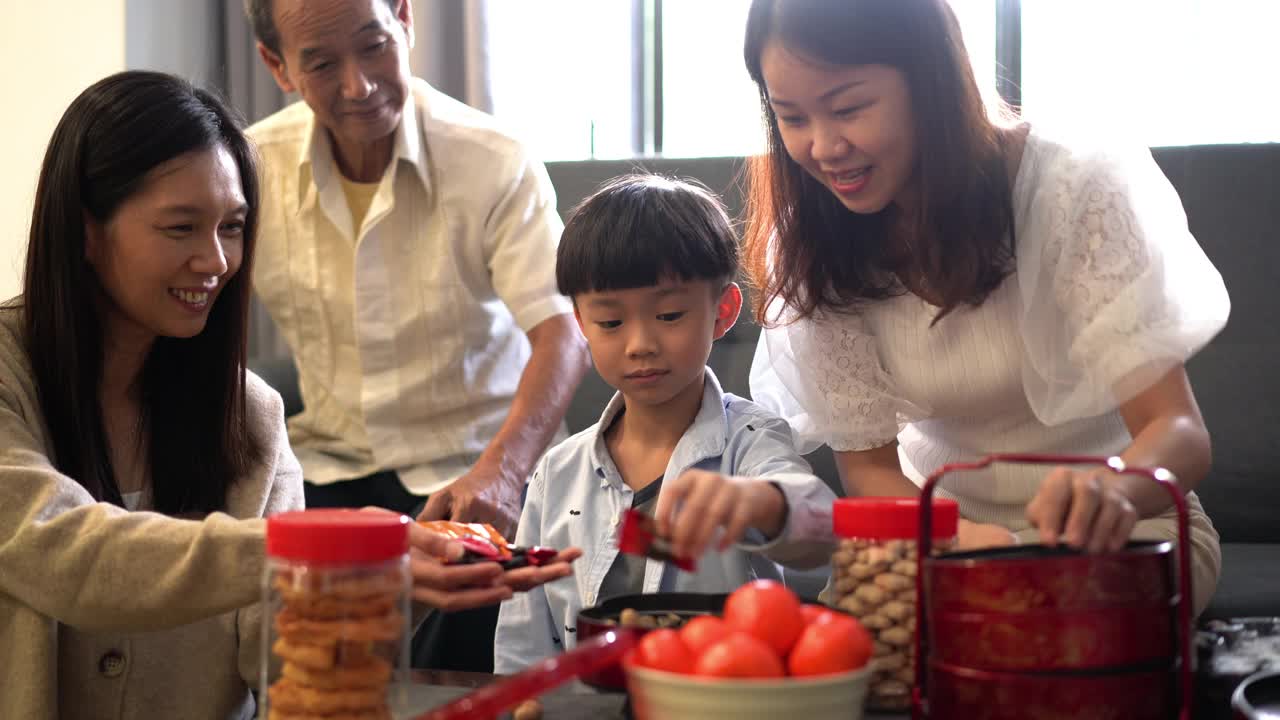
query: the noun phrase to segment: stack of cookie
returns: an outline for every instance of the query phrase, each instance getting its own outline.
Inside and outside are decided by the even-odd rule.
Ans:
[[[280,573],[272,581],[281,605],[274,618],[276,638],[271,650],[283,663],[279,679],[269,687],[269,720],[391,720],[387,698],[387,690],[404,632],[404,617],[397,605],[401,597],[397,576],[375,576],[334,578],[305,574]]]

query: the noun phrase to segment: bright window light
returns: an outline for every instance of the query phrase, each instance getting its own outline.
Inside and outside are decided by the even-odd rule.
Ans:
[[[486,6],[489,55],[488,60],[494,114],[530,145],[532,151],[542,160],[573,160],[593,158],[624,158],[633,156],[632,44],[631,2],[624,0],[491,0]]]
[[[748,76],[743,59],[745,24],[750,0],[674,0],[663,4],[664,97],[663,154],[669,157],[732,156],[760,153],[765,146],[757,89]],[[994,96],[995,80],[995,0],[950,0],[960,22],[977,78],[984,91]]]
[[[1280,141],[1280,91],[1276,90],[1280,68],[1280,45],[1275,35],[1280,23],[1280,2],[1261,0],[1024,0],[1022,4],[1022,94],[1025,116],[1030,120],[1134,137],[1151,146]]]

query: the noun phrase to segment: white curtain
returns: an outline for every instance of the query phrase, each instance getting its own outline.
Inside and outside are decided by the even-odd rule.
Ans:
[[[490,76],[488,14],[497,11],[502,3],[522,0],[417,0],[414,4],[415,44],[410,57],[411,67],[415,75],[426,80],[438,89],[480,110],[492,112],[493,106]]]

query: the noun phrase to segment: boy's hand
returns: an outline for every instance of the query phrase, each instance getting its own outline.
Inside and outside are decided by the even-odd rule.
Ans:
[[[762,480],[729,476],[695,469],[686,471],[660,491],[655,516],[659,533],[671,539],[676,555],[698,558],[706,551],[717,530],[722,530],[717,548],[722,552],[740,540],[748,528],[755,528],[772,537],[781,531],[785,510],[785,498],[773,484]]]

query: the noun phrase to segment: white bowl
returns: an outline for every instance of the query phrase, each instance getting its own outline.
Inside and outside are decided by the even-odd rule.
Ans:
[[[771,679],[724,679],[673,673],[626,665],[627,684],[635,717],[639,720],[776,720],[780,718],[793,718],[805,720],[861,720],[870,674],[866,667],[851,672],[809,677],[790,677]]]

